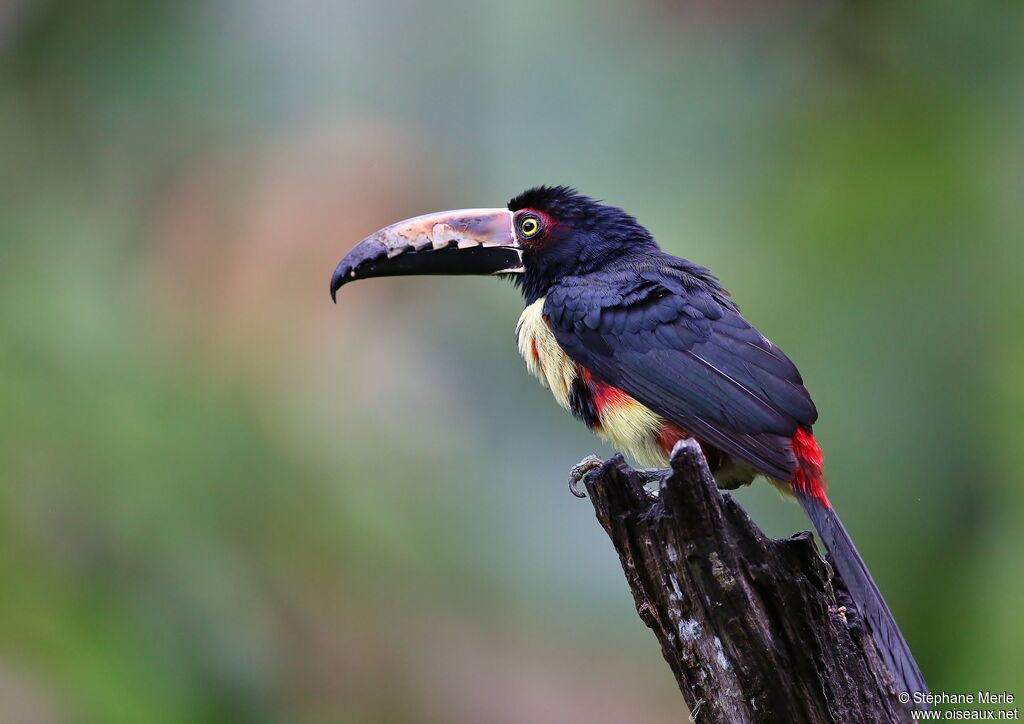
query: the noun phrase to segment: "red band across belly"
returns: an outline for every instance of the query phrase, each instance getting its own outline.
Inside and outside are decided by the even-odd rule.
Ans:
[[[658,444],[666,454],[666,456],[670,456],[673,449],[679,441],[690,437],[689,433],[673,423],[666,421],[662,423],[662,425],[656,436],[656,440]]]
[[[581,375],[590,392],[593,403],[599,414],[607,406],[620,406],[628,404],[634,404],[635,400],[625,392],[618,388],[597,379],[585,368],[581,368]]]

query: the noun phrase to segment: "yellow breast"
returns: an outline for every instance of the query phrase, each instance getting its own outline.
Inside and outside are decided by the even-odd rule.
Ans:
[[[521,315],[516,328],[519,349],[530,372],[551,390],[559,405],[577,416],[582,416],[572,407],[579,404],[580,391],[588,397],[597,413],[597,423],[590,428],[600,437],[641,465],[656,467],[667,467],[671,449],[682,433],[678,427],[667,424],[665,419],[624,392],[610,387],[592,378],[561,349],[543,314],[544,298],[526,307]],[[718,452],[718,466],[713,472],[720,486],[731,489],[751,482],[757,473],[755,468]],[[582,386],[574,401],[572,393],[573,385]]]
[[[668,457],[659,442],[658,435],[664,419],[625,393],[619,392],[613,398],[604,398],[588,386],[587,395],[593,395],[599,423],[593,430],[601,437],[642,465],[663,466],[667,464]],[[570,392],[574,383],[581,372],[579,365],[566,355],[559,345],[543,315],[544,297],[526,307],[520,317],[516,329],[519,350],[526,363],[528,370],[550,389],[559,405],[572,412]]]
[[[544,297],[524,309],[517,324],[516,331],[519,350],[526,363],[528,370],[541,381],[543,385],[551,390],[558,404],[566,410],[570,410],[570,388],[577,374],[577,365],[561,349],[543,316]]]

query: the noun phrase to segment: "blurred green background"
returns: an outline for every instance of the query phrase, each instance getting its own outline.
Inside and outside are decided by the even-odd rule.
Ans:
[[[327,282],[338,258],[365,234],[403,217],[448,208],[500,205],[528,185],[565,182],[636,213],[668,250],[713,267],[756,323],[798,362],[818,404],[831,493],[936,690],[1018,689],[1024,678],[1024,485],[1016,472],[1024,431],[1024,5],[959,3],[721,2],[360,2],[233,0],[182,2],[4,0],[0,19],[0,722],[676,722],[683,704],[654,639],[637,618],[616,558],[591,509],[565,491],[566,470],[587,453],[611,454],[525,373],[512,337],[521,302],[510,286],[487,279],[388,279],[345,288],[332,306]],[[762,484],[739,494],[758,522],[778,536],[808,527],[798,510]]]

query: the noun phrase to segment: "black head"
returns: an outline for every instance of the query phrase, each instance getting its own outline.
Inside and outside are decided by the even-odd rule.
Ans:
[[[523,273],[515,277],[529,303],[545,295],[550,287],[566,276],[582,275],[605,268],[610,264],[624,260],[634,255],[657,251],[658,247],[651,235],[634,217],[619,208],[603,204],[566,186],[540,186],[528,190],[512,199],[507,206],[513,214],[515,232],[522,249]]]

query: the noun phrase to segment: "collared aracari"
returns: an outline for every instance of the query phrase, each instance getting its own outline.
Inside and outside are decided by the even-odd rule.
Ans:
[[[707,268],[662,252],[651,234],[628,213],[588,198],[567,187],[537,187],[517,196],[503,209],[475,209],[428,214],[391,225],[362,240],[338,264],[329,285],[332,297],[347,282],[368,277],[419,274],[487,274],[511,277],[527,302],[516,328],[518,347],[530,372],[551,390],[557,402],[606,440],[644,465],[666,466],[675,443],[690,436],[699,443],[720,487],[731,488],[751,483],[759,473],[801,504],[831,555],[901,692],[927,692],[927,685],[875,582],[826,496],[822,452],[811,431],[818,413],[794,363],[744,318],[726,290]]]

